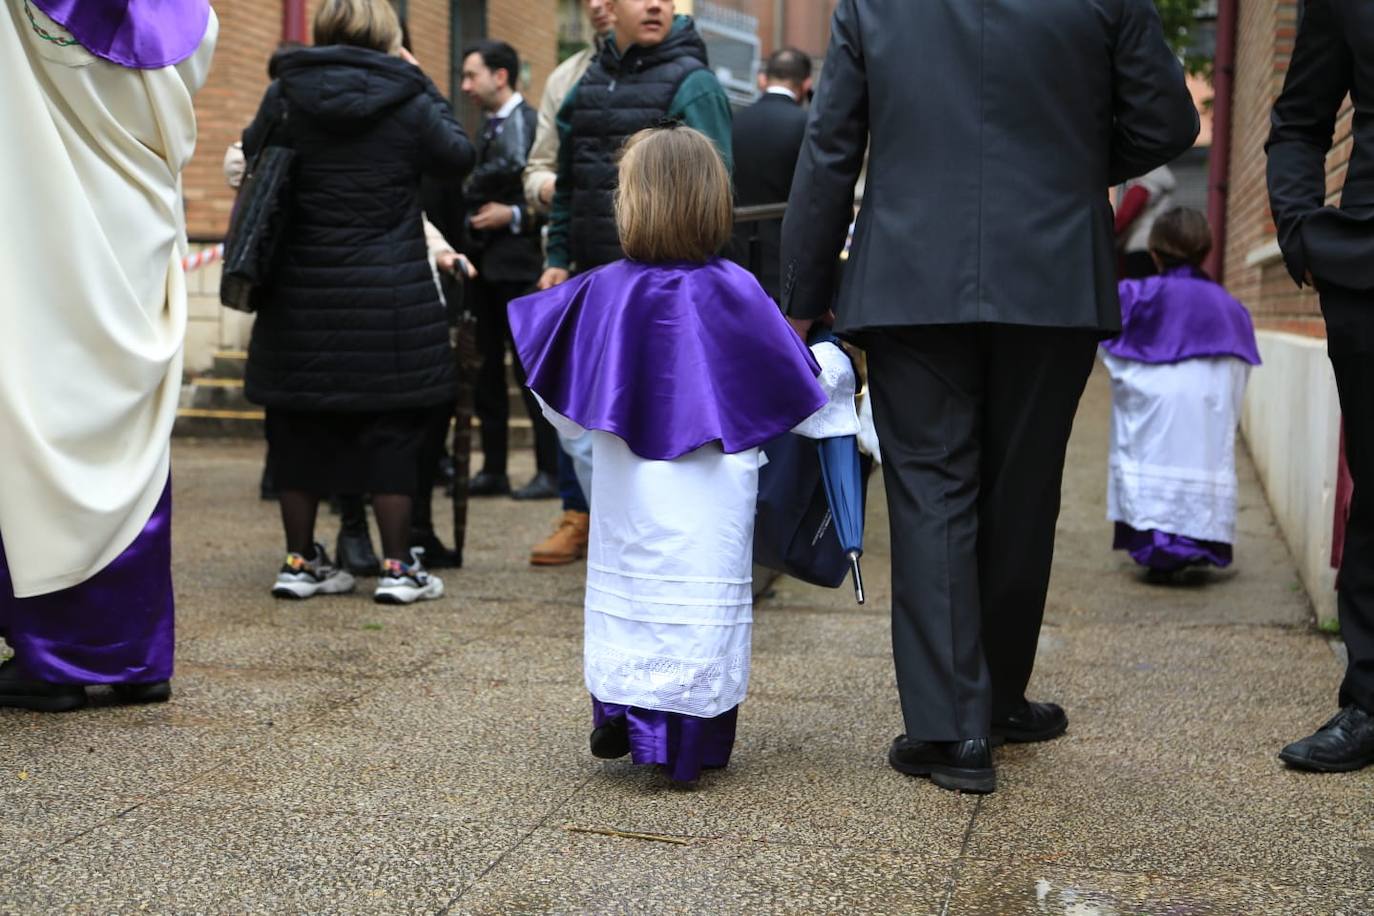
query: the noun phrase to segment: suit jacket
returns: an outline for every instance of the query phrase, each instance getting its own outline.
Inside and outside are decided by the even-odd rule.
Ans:
[[[1180,64],[1167,45],[1152,0],[839,0],[818,93],[813,104],[783,230],[783,305],[793,317],[819,317],[835,302],[840,332],[892,326],[983,322],[1119,330],[1120,320],[1108,187],[1164,164],[1192,146],[1200,124]],[[832,299],[855,186],[868,151],[865,197],[837,302]]]
[[[807,115],[802,106],[788,96],[770,93],[736,114],[733,122],[734,176],[737,206],[784,203],[788,200],[798,156],[805,134]],[[736,262],[753,270],[762,287],[776,300],[780,297],[780,261],[781,219],[753,224],[740,224],[735,231],[729,256]],[[748,239],[756,230],[760,240],[760,260],[756,266],[749,263]]]
[[[1374,112],[1374,5],[1358,0],[1306,0],[1284,86],[1273,110],[1268,144],[1268,189],[1280,244],[1289,272],[1300,285],[1309,270],[1318,282],[1356,290],[1374,290]],[[1355,98],[1354,139],[1339,209],[1326,206],[1326,154],[1331,148],[1337,116],[1347,93]]]
[[[540,215],[529,209],[524,196],[523,177],[529,153],[534,140],[538,115],[534,108],[522,101],[502,123],[499,132],[484,128],[477,137],[477,165],[462,187],[469,213],[474,213],[489,201],[520,208],[521,224],[518,233],[507,229],[469,232],[468,253],[472,256],[481,277],[492,281],[533,283],[543,270],[543,254],[539,235]]]

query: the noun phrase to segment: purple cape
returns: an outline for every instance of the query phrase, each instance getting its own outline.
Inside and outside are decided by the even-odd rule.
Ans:
[[[1172,363],[1194,358],[1230,356],[1258,366],[1261,362],[1250,315],[1243,305],[1198,269],[1184,266],[1150,278],[1122,281],[1119,285],[1123,327],[1119,336],[1103,344],[1105,351],[1117,357],[1152,364]]]
[[[204,39],[210,12],[209,0],[27,0],[31,5],[39,9],[64,28],[87,50],[96,56],[123,66],[138,69],[156,69],[177,64],[190,57]]]
[[[716,440],[727,454],[754,448],[791,429],[826,403],[813,357],[751,274],[729,261],[715,258],[705,263],[677,262],[655,266],[625,259],[582,274],[550,290],[511,301],[509,307],[510,329],[530,387],[553,409],[582,427],[608,432],[624,440],[635,454],[649,460],[672,460]]]

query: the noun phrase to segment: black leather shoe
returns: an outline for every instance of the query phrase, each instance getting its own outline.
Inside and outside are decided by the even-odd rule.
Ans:
[[[938,742],[911,741],[904,734],[894,739],[888,757],[890,765],[901,773],[929,778],[937,785],[946,789],[976,793],[992,793],[996,787],[996,773],[993,765],[988,738],[967,739],[960,741]]]
[[[500,475],[483,471],[474,476],[469,483],[468,492],[470,496],[498,496],[510,494],[511,490],[509,479],[507,475],[501,474]]]
[[[78,709],[86,706],[87,698],[84,687],[80,685],[60,684],[27,678],[23,676],[16,661],[12,658],[0,664],[0,707],[19,708],[45,712],[60,712]]]
[[[169,681],[165,681],[137,684],[111,684],[114,695],[118,702],[125,704],[137,704],[166,702],[170,700],[172,693]]]
[[[368,532],[365,528],[361,531],[341,530],[336,543],[336,556],[339,567],[357,576],[377,576],[380,566],[380,561],[375,552]]]
[[[621,715],[592,730],[590,737],[590,750],[594,756],[604,759],[615,759],[626,756],[630,751],[627,718]]]
[[[461,559],[457,553],[444,545],[439,539],[436,533],[431,529],[427,531],[413,530],[410,534],[410,548],[421,548],[423,552],[423,564],[426,569],[457,568],[461,566]]]
[[[528,483],[511,494],[512,498],[523,501],[553,499],[559,497],[559,490],[557,480],[552,474],[540,471]]]
[[[1374,763],[1374,715],[1353,704],[1345,707],[1311,736],[1288,745],[1279,754],[1280,759],[1293,768],[1319,772],[1345,772],[1357,770]]]
[[[1068,719],[1063,709],[1058,704],[1031,702],[1027,701],[1019,710],[1002,717],[994,717],[991,726],[993,747],[1006,742],[1023,743],[1047,741],[1064,734],[1068,726]]]

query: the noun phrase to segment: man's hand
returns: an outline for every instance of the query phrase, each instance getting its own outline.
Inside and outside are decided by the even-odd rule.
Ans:
[[[569,279],[569,271],[563,268],[551,267],[545,270],[538,282],[538,290],[546,290],[552,288],[565,282]]]
[[[544,183],[539,190],[538,197],[541,203],[546,207],[551,206],[556,188],[556,178],[550,177]]]
[[[493,202],[489,202],[481,207],[471,218],[471,227],[476,230],[498,230],[508,228],[513,221],[513,210],[511,206]]]
[[[815,319],[807,319],[788,317],[787,320],[789,324],[805,344],[812,327],[815,323]]]
[[[440,271],[451,274],[460,274],[468,279],[474,279],[477,275],[477,271],[466,256],[450,250],[446,250],[436,255],[436,265]]]

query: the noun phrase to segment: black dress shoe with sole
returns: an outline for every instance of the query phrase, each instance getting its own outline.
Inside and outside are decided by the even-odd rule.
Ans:
[[[336,541],[336,556],[339,567],[357,576],[378,576],[381,563],[375,552],[368,530],[364,527],[361,531],[341,530]]]
[[[23,677],[15,660],[11,658],[0,665],[0,707],[25,709],[43,712],[62,712],[83,708],[87,703],[87,696],[83,685],[59,684]]]
[[[1345,707],[1311,736],[1290,744],[1280,752],[1279,756],[1289,767],[1316,772],[1348,772],[1361,769],[1374,763],[1374,715],[1353,704]]]
[[[115,684],[111,685],[115,697],[118,702],[124,704],[140,704],[168,702],[171,698],[172,692],[169,680],[138,684]]]
[[[888,761],[893,768],[904,774],[928,778],[937,785],[945,789],[983,794],[990,793],[996,790],[996,773],[992,763],[990,744],[987,738],[966,739],[961,741],[935,742],[910,741],[904,734],[895,738],[888,753]]]
[[[539,472],[525,486],[510,493],[513,499],[523,501],[554,499],[560,495],[557,480],[547,472]]]
[[[615,759],[623,757],[630,752],[627,717],[622,716],[612,719],[591,732],[589,744],[593,756],[604,759]]]
[[[1050,703],[1026,702],[1019,710],[1002,717],[994,717],[991,726],[993,747],[1006,743],[1029,743],[1046,741],[1060,736],[1066,732],[1069,722],[1064,711],[1058,704]]]
[[[505,474],[496,474],[483,471],[479,473],[470,480],[468,487],[468,495],[477,497],[510,495],[511,489],[509,479]]]

